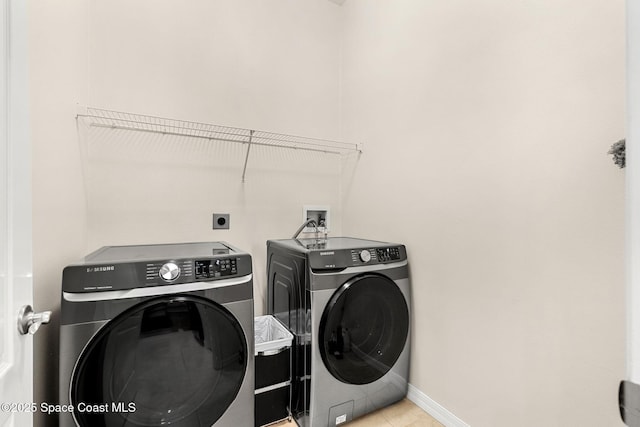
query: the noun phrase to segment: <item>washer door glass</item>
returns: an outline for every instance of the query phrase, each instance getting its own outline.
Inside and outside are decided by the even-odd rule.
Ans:
[[[386,276],[367,274],[353,279],[344,284],[334,293],[326,307],[321,320],[319,334],[320,340],[320,352],[325,365],[334,377],[343,382],[351,384],[368,384],[382,377],[392,368],[404,348],[409,328],[409,312],[404,296],[396,284]]]
[[[70,396],[76,420],[80,426],[132,427],[137,426],[210,426],[218,420],[234,400],[243,381],[248,361],[247,344],[240,324],[224,307],[202,298],[187,296],[165,296],[139,304],[124,312],[104,326],[89,343],[78,360],[72,379]]]

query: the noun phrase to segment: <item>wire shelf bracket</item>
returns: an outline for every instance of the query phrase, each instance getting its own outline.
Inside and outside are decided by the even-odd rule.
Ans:
[[[133,113],[115,111],[99,108],[78,106],[76,120],[85,119],[91,127],[95,127],[144,132],[204,139],[211,141],[220,141],[238,143],[247,145],[242,174],[242,182],[245,182],[247,166],[252,146],[260,146],[316,152],[332,155],[346,155],[354,153],[362,154],[362,145],[331,140],[281,134],[272,132],[195,122]]]

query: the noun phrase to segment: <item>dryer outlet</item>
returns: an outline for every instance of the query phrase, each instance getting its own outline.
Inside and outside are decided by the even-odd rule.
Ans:
[[[230,227],[230,214],[226,213],[222,214],[213,213],[213,229],[229,229]]]

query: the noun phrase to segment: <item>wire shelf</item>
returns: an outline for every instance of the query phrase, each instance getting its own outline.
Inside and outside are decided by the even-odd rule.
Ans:
[[[88,118],[90,126],[165,134],[207,139],[213,141],[223,141],[265,146],[321,152],[329,154],[345,154],[362,151],[358,144],[322,139],[289,135],[258,130],[254,130],[225,126],[166,118],[87,107],[84,111],[78,113],[77,117]]]
[[[343,155],[362,152],[361,145],[330,140],[282,134],[265,131],[240,128],[159,117],[147,115],[109,110],[91,107],[85,107],[78,110],[77,119],[82,118],[88,120],[89,126],[125,130],[155,133],[205,139],[211,141],[222,141],[246,144],[247,148],[242,177],[242,181],[245,181],[246,170],[250,149],[252,145],[317,152],[336,155]]]

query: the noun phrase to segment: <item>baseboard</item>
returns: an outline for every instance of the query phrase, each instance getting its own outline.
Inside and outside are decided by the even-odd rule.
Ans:
[[[432,416],[446,427],[470,427],[470,425],[466,423],[421,391],[409,383],[407,398]]]

